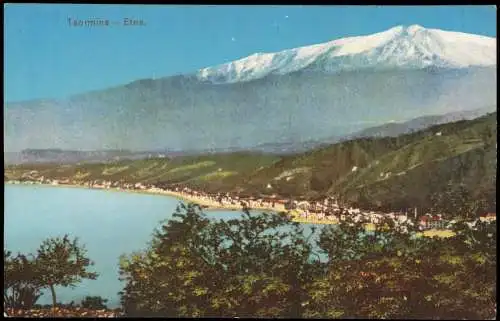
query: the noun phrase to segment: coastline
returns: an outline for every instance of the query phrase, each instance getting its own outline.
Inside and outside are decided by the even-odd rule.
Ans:
[[[35,184],[23,183],[17,183],[15,184],[4,181],[4,185],[40,186],[45,187],[62,187],[105,191],[112,192],[120,192],[159,196],[165,196],[175,198],[181,201],[189,203],[195,203],[201,206],[205,206],[202,210],[207,212],[216,211],[241,211],[242,207],[239,205],[221,205],[215,202],[200,200],[195,197],[191,197],[178,192],[167,191],[159,192],[144,190],[121,189],[113,188],[103,188],[89,187],[71,184],[60,184],[56,185],[39,183]],[[309,219],[301,217],[291,211],[291,221],[303,224],[326,225],[337,225],[340,223],[336,221],[327,221],[315,219]],[[430,237],[437,236],[442,238],[445,237],[450,237],[456,235],[450,230],[446,229],[442,230],[434,229],[420,232],[418,235]],[[278,214],[276,213],[287,211],[283,208],[281,211],[276,208],[263,208],[250,208],[254,211],[266,211]],[[376,226],[372,223],[367,223],[366,229],[373,230]]]
[[[103,191],[112,192],[132,193],[148,195],[173,197],[182,201],[190,203],[190,202],[198,204],[201,206],[209,206],[203,209],[207,211],[228,210],[236,211],[237,210],[241,210],[241,206],[233,205],[223,205],[225,206],[211,204],[211,202],[197,199],[196,198],[187,196],[177,192],[158,192],[143,190],[124,189],[110,188],[104,188],[90,187],[78,185],[70,184],[60,184],[56,185],[48,184],[35,184],[19,183],[15,184],[4,182],[4,184],[8,185],[39,186],[61,188],[72,188]],[[276,209],[272,211],[277,212]],[[269,208],[264,210],[270,210]]]
[[[187,203],[195,203],[203,207],[203,210],[207,212],[224,210],[225,211],[241,211],[242,209],[241,205],[232,205],[234,204],[221,205],[215,202],[200,199],[188,196],[179,192],[165,191],[159,192],[144,190],[121,189],[113,188],[100,188],[69,184],[60,184],[56,185],[39,183],[36,184],[22,183],[11,184],[13,183],[4,182],[5,185],[13,185],[34,186],[72,188],[95,190],[114,192],[120,192],[140,194],[148,195],[172,197]],[[291,221],[303,224],[329,225],[333,224],[337,224],[336,222],[328,221],[311,220],[300,218],[294,215],[293,216]],[[277,213],[286,211],[283,205],[279,204],[275,204],[278,205],[274,208],[261,207],[251,208],[252,211],[265,211]]]

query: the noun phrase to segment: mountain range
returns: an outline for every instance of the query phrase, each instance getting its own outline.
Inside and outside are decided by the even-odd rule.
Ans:
[[[73,150],[51,149],[28,149],[18,152],[4,152],[4,158],[5,164],[46,163],[69,164],[83,162],[90,163],[114,161],[112,160],[128,159],[132,160],[137,159],[141,159],[153,157],[163,157],[165,154],[158,152],[136,152],[125,150],[107,150],[85,151]]]
[[[414,132],[428,128],[432,126],[462,120],[471,120],[487,114],[496,111],[496,106],[488,106],[490,107],[448,113],[437,115],[428,115],[416,118],[403,122],[391,122],[378,126],[372,127],[341,136],[324,138],[320,140],[314,140],[303,142],[271,143],[258,145],[246,150],[253,151],[258,151],[266,153],[280,154],[282,155],[299,153],[330,145],[335,143],[359,138],[378,137],[396,137],[400,135]]]
[[[403,134],[406,134],[421,130],[436,125],[459,121],[460,120],[471,120],[492,112],[496,111],[496,106],[490,106],[490,107],[471,110],[454,112],[438,115],[429,115],[416,118],[405,122],[399,123],[392,122],[379,126],[372,127],[346,136],[344,139],[350,139],[368,137],[396,137]]]
[[[235,148],[246,149],[273,144],[303,144],[313,141],[324,141],[334,137],[344,137],[355,132],[391,121],[402,122],[426,115],[465,111],[496,106],[496,38],[432,29],[415,26],[399,26],[376,34],[339,39],[327,43],[285,50],[277,53],[259,53],[217,66],[204,68],[193,73],[156,79],[143,79],[122,86],[76,95],[62,99],[49,99],[4,103],[4,151],[15,152],[27,149],[102,150],[215,150]]]
[[[84,151],[53,149],[27,149],[20,152],[4,152],[4,160],[6,164],[52,163],[61,164],[70,164],[82,162],[92,163],[101,162],[108,162],[118,160],[133,160],[150,158],[191,156],[207,154],[223,154],[246,151],[251,152],[260,152],[268,154],[285,155],[296,154],[323,147],[339,142],[358,138],[377,137],[396,137],[400,135],[410,133],[440,124],[462,120],[470,120],[496,110],[496,105],[491,107],[472,110],[448,113],[440,115],[429,115],[416,118],[406,122],[398,123],[389,123],[355,132],[342,137],[336,137],[315,141],[260,144],[251,148],[229,147],[231,148],[187,150],[157,150],[145,151],[111,150]]]
[[[238,192],[242,195],[252,196],[276,194],[280,197],[305,198],[310,199],[333,194],[348,203],[363,208],[383,208],[395,210],[412,207],[427,209],[435,205],[434,198],[438,196],[447,199],[451,193],[461,193],[460,198],[467,202],[479,201],[489,208],[494,209],[496,202],[497,135],[497,112],[471,120],[465,120],[432,126],[426,129],[393,137],[359,138],[341,142],[294,155],[277,155],[253,152],[236,152],[232,153],[114,161],[110,163],[65,165],[49,164],[27,164],[5,167],[4,180],[21,179],[28,176],[58,179],[70,179],[81,182],[95,180],[138,182],[160,186],[186,186],[207,192]]]

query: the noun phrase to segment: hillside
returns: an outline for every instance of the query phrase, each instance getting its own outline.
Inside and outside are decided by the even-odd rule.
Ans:
[[[496,193],[496,120],[493,115],[479,119],[470,125],[463,122],[454,123],[453,126],[434,126],[434,133],[442,132],[440,136],[430,135],[410,143],[395,151],[389,153],[378,159],[369,167],[346,176],[343,181],[338,182],[333,186],[340,189],[343,196],[352,201],[358,201],[362,204],[384,204],[392,208],[404,207],[409,203],[425,205],[431,203],[432,193],[442,193],[450,183],[453,186],[465,185],[468,192],[472,194],[474,198],[494,198]]]
[[[296,155],[279,156],[275,155],[239,152],[235,153],[156,159],[118,161],[105,164],[55,165],[46,164],[9,166],[5,170],[5,179],[17,179],[29,171],[36,170],[38,175],[58,179],[71,178],[82,181],[100,179],[115,181],[138,182],[168,185],[184,185],[209,191],[238,192],[248,195],[275,194],[285,197],[300,197],[313,198],[326,195],[335,195],[350,203],[365,207],[403,208],[417,206],[426,208],[432,204],[431,197],[444,191],[449,184],[454,185],[464,184],[474,198],[491,200],[496,198],[496,112],[473,120],[466,120],[439,125],[417,132],[394,137],[355,139]]]
[[[496,111],[496,105],[483,108],[456,112],[447,113],[440,115],[428,115],[420,117],[403,122],[393,122],[365,129],[361,131],[346,136],[347,138],[352,139],[366,137],[388,137],[386,136],[395,137],[404,134],[410,133],[428,128],[432,126],[462,120],[471,120],[482,116],[488,113]]]

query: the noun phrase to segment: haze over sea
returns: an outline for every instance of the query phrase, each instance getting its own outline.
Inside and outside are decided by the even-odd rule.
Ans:
[[[118,292],[122,290],[123,284],[118,280],[119,264],[119,256],[124,253],[128,254],[146,248],[155,228],[160,226],[160,222],[171,217],[179,203],[178,199],[172,197],[90,189],[33,185],[13,185],[5,184],[4,231],[5,248],[15,253],[35,253],[38,247],[44,239],[68,234],[72,237],[78,237],[87,250],[89,256],[95,263],[92,269],[100,274],[97,280],[85,280],[74,289],[68,288],[56,288],[58,302],[68,303],[73,300],[77,303],[86,296],[101,296],[109,300],[107,305],[112,308],[119,306]],[[230,219],[240,217],[240,212],[228,211],[211,211],[206,213],[209,217]],[[42,304],[51,304],[51,293],[45,292],[37,303]],[[310,225],[304,225],[306,236],[310,231]]]

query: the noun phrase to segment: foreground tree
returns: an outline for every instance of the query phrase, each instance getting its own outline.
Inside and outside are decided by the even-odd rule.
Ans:
[[[313,299],[306,303],[305,317],[354,318],[376,318],[419,319],[426,318],[449,319],[482,319],[494,317],[496,300],[495,286],[496,282],[496,223],[477,223],[474,229],[465,224],[458,224],[455,229],[456,236],[445,239],[420,237],[413,231],[399,234],[395,228],[385,229],[381,223],[374,232],[362,238],[353,238],[352,233],[362,233],[355,225],[344,223],[339,226],[345,231],[351,229],[351,233],[345,236],[325,228],[320,244],[331,255],[327,275],[317,278],[308,288]]]
[[[51,238],[47,239],[42,243],[37,251],[36,262],[37,274],[41,287],[50,289],[52,295],[53,307],[55,310],[57,303],[55,288],[56,286],[73,287],[84,279],[96,279],[98,274],[94,272],[89,272],[88,269],[93,264],[87,256],[84,246],[79,244],[77,238],[70,240],[67,234],[63,237]]]
[[[14,257],[11,252],[4,249],[4,303],[7,308],[20,309],[31,309],[42,294],[40,293],[41,285],[37,274],[36,263],[34,258],[19,253]]]
[[[157,232],[149,250],[143,253],[138,253],[122,258],[121,267],[122,278],[128,282],[122,294],[122,303],[128,315],[140,315],[189,316],[193,317],[214,316],[300,316],[301,303],[305,294],[303,284],[313,276],[316,265],[309,261],[311,246],[304,237],[298,224],[292,224],[286,216],[265,213],[257,215],[245,211],[241,220],[217,221],[210,220],[201,212],[199,207],[192,204],[188,206],[180,206],[174,215],[175,219],[170,221]]]
[[[364,222],[355,222],[349,219],[336,226],[324,227],[317,243],[327,257],[328,263],[315,258],[312,235],[305,235],[299,225],[291,222],[285,215],[244,213],[239,220],[217,221],[209,220],[196,205],[180,206],[173,219],[161,227],[146,251],[122,257],[120,272],[126,283],[122,296],[122,303],[128,315],[183,317],[235,317],[394,318],[468,318],[494,318],[496,297],[496,223],[477,223],[472,228],[465,224],[457,224],[455,230],[456,236],[446,239],[421,237],[411,223],[397,225],[388,218],[377,225],[374,231],[366,232]]]

